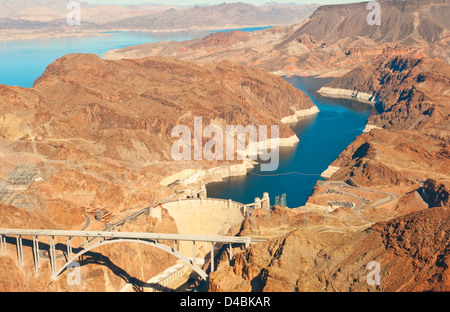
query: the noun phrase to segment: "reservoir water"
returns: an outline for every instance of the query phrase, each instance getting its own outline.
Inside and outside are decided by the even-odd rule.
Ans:
[[[368,105],[349,100],[325,98],[316,92],[331,79],[318,79],[310,77],[292,77],[285,79],[290,83],[307,94],[320,109],[320,113],[314,116],[304,118],[292,127],[301,141],[293,148],[281,148],[280,153],[280,166],[276,172],[261,172],[259,165],[252,170],[244,177],[235,177],[229,178],[222,182],[212,183],[207,186],[208,196],[214,198],[232,199],[245,204],[253,202],[256,197],[262,197],[263,192],[269,192],[272,205],[275,204],[275,197],[286,194],[287,206],[293,208],[303,206],[312,194],[314,186],[321,179],[320,175],[363,131],[367,122],[368,118],[375,109]],[[302,173],[307,175],[293,174],[286,174],[294,172]]]
[[[270,27],[254,27],[241,29],[197,31],[193,30],[185,31],[163,32],[106,32],[101,35],[78,36],[44,39],[10,41],[5,43],[0,43],[0,84],[31,88],[35,80],[42,75],[48,65],[57,59],[65,55],[73,53],[92,53],[102,57],[107,50],[123,48],[129,46],[155,42],[170,41],[181,41],[204,37],[209,34],[224,31],[238,30],[250,32]]]
[[[0,84],[25,87],[29,88],[33,86],[35,80],[42,75],[47,66],[62,56],[73,53],[91,53],[96,54],[102,57],[105,52],[112,49],[117,49],[129,46],[148,43],[166,41],[181,41],[204,37],[208,33],[204,31],[178,31],[176,32],[156,32],[152,33],[134,32],[108,32],[101,35],[83,36],[78,36],[44,39],[10,41],[5,43],[0,43]]]
[[[316,182],[320,179],[320,175],[356,137],[362,133],[368,118],[372,111],[370,106],[347,100],[328,99],[319,95],[316,91],[330,80],[307,78],[293,77],[286,80],[309,95],[321,111],[318,115],[306,118],[293,127],[301,142],[294,148],[286,148],[281,151],[279,169],[271,174],[282,174],[292,172],[299,172],[317,175],[300,175],[296,174],[264,177],[250,174],[264,174],[257,167],[245,177],[231,178],[221,182],[208,185],[207,189],[210,197],[229,199],[244,203],[252,203],[255,197],[261,197],[264,192],[269,192],[271,196],[273,205],[275,196],[287,195],[287,203],[289,207],[298,207],[304,205],[311,194]],[[0,84],[21,86],[30,88],[38,77],[42,75],[46,67],[58,58],[71,53],[93,53],[102,56],[107,50],[145,43],[172,40],[180,41],[203,37],[216,31],[185,31],[178,32],[143,33],[137,32],[118,32],[106,33],[100,36],[82,36],[16,41],[0,43]],[[262,28],[249,28],[242,31],[254,31]]]

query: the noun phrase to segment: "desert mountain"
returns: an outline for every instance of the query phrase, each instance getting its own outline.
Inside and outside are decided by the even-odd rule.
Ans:
[[[153,30],[165,30],[199,28],[208,28],[210,29],[228,27],[263,26],[278,25],[285,25],[297,23],[307,18],[316,9],[315,5],[283,7],[278,7],[274,5],[262,7],[258,7],[240,2],[238,3],[224,3],[219,5],[207,6],[194,6],[196,7],[180,10],[172,9],[159,14],[155,14],[131,18],[108,24],[100,25],[109,29],[130,29]]]
[[[368,12],[367,7],[367,2],[334,6],[320,6],[311,17],[310,21],[295,32],[294,37],[306,34],[330,44],[345,39],[351,42],[357,41],[359,38],[372,40],[378,44],[393,42],[402,45],[416,45],[420,42],[425,41],[429,43],[437,42],[443,37],[445,30],[450,29],[450,22],[447,17],[450,13],[450,8],[447,0],[412,0],[408,1],[389,0],[385,1],[379,1],[381,9],[381,27],[374,27],[367,23]]]
[[[371,66],[358,68],[328,84],[327,87],[340,89],[353,90],[370,94],[380,100],[378,108],[382,114],[370,117],[369,124],[389,129],[413,130],[424,130],[436,127],[444,134],[450,127],[449,115],[450,111],[450,99],[449,94],[450,78],[448,74],[450,68],[448,64],[440,61],[407,56],[400,56],[392,57],[383,53]]]
[[[221,125],[281,125],[280,131],[283,137],[293,136],[294,132],[279,121],[285,117],[292,115],[298,110],[311,108],[315,105],[301,92],[278,77],[268,74],[261,70],[253,70],[227,62],[210,66],[200,66],[172,59],[152,58],[138,60],[106,61],[92,55],[71,55],[55,61],[36,82],[33,88],[46,97],[50,103],[58,103],[53,107],[47,109],[57,116],[71,116],[78,125],[75,129],[62,123],[57,127],[61,137],[74,137],[97,141],[102,132],[107,137],[121,137],[126,133],[141,133],[142,138],[135,138],[147,152],[136,151],[144,161],[167,160],[170,149],[169,139],[172,129],[177,125],[191,125],[194,117],[203,117],[205,125],[214,120]],[[110,156],[119,153],[117,144],[107,144],[105,152]],[[125,141],[134,141],[131,137]]]
[[[357,66],[374,59],[381,53],[388,53],[392,55],[407,54],[439,58],[449,63],[448,46],[449,27],[448,20],[449,11],[448,0],[427,0],[425,1],[379,1],[382,9],[382,26],[369,26],[366,19],[371,10],[367,10],[367,3],[321,6],[308,20],[295,26],[277,27],[247,34],[233,33],[220,33],[212,34],[206,38],[183,42],[156,43],[124,48],[107,54],[107,58],[133,58],[158,55],[168,56],[201,63],[211,63],[226,59],[235,61],[247,66],[263,68],[268,71],[282,75],[316,75],[341,76]]]
[[[146,207],[150,198],[167,195],[170,190],[159,185],[162,179],[184,169],[198,169],[221,166],[216,162],[174,162],[171,156],[171,148],[176,139],[171,137],[172,128],[179,125],[185,125],[193,129],[194,117],[203,117],[204,128],[212,122],[224,129],[226,125],[280,125],[281,138],[291,138],[294,134],[293,130],[280,122],[285,117],[293,115],[295,111],[315,107],[310,99],[283,79],[260,70],[250,69],[228,62],[207,66],[201,66],[177,60],[156,57],[138,60],[106,61],[94,55],[75,54],[66,56],[52,63],[31,89],[4,86],[0,86],[0,106],[2,111],[0,121],[1,151],[5,164],[2,169],[4,175],[13,169],[19,155],[31,165],[36,165],[46,179],[38,186],[48,199],[65,194],[64,199],[76,205],[89,206],[94,195],[98,204],[117,212],[125,209]]]
[[[449,291],[450,287],[449,257],[450,208],[436,208],[422,211],[388,221],[378,223],[365,230],[352,233],[342,231],[347,225],[337,224],[329,221],[323,226],[323,221],[289,211],[272,214],[271,224],[287,226],[286,221],[297,229],[281,238],[273,239],[263,244],[254,245],[246,251],[235,249],[233,261],[228,262],[228,252],[223,248],[217,272],[213,273],[209,287],[210,291],[228,291],[247,292],[251,291],[282,292],[398,292]],[[246,220],[241,232],[246,235],[260,233],[264,224],[269,225],[266,215],[265,220],[254,221]],[[378,286],[371,272],[375,269],[379,265],[380,278]],[[336,216],[329,216],[330,220],[334,220]],[[367,281],[374,281],[373,286]]]
[[[380,99],[378,107],[380,114],[371,116],[368,122],[375,129],[363,135],[346,150],[334,165],[345,168],[338,172],[331,179],[344,180],[351,179],[365,185],[399,185],[403,183],[412,184],[416,181],[426,181],[429,177],[446,184],[448,193],[448,179],[450,172],[447,166],[450,154],[449,141],[450,100],[449,93],[450,88],[449,65],[435,60],[421,59],[405,56],[389,57],[382,54],[371,67],[356,69],[330,83],[327,87],[368,93]]]
[[[318,5],[280,5],[273,3],[258,7],[240,2],[236,3],[205,6],[185,7],[187,6],[141,4],[137,5],[98,5],[81,2],[81,9],[82,29],[123,30],[131,29],[136,30],[174,30],[179,29],[202,28],[214,29],[228,27],[284,25],[299,23],[310,16]],[[54,27],[63,26],[56,23],[46,24],[56,20],[66,20],[66,16],[70,12],[67,8],[67,1],[61,0],[20,1],[20,6],[18,1],[0,0],[0,18],[10,19],[21,23],[4,23],[0,29],[26,29],[31,27],[37,29],[50,25]]]
[[[0,0],[0,17],[16,20],[42,22],[48,22],[60,19],[65,19],[70,10],[66,9],[69,2],[65,0],[23,0],[19,1],[7,0]],[[90,4],[85,2],[79,1],[82,11],[82,19],[89,24],[93,23],[97,24],[115,21],[122,19],[161,12],[173,8],[181,9],[183,6],[140,4],[142,5],[106,5]],[[36,28],[40,27],[37,23]]]
[[[106,61],[92,55],[71,55],[55,61],[30,90],[3,86],[0,93],[1,151],[7,161],[17,153],[40,166],[50,159],[56,166],[36,188],[41,193],[58,224],[69,226],[81,221],[71,213],[90,205],[94,196],[97,204],[119,211],[148,205],[148,198],[168,197],[170,191],[158,184],[163,177],[192,165],[168,162],[170,128],[177,124],[189,124],[197,114],[206,117],[206,122],[276,123],[296,110],[314,106],[305,96],[281,79],[256,68],[282,74],[339,76],[327,88],[348,90],[356,97],[361,91],[377,98],[378,113],[370,118],[367,132],[356,139],[333,164],[338,169],[327,182],[319,182],[306,206],[298,209],[275,208],[272,212],[258,211],[242,225],[241,236],[267,237],[267,242],[255,245],[246,251],[234,249],[231,262],[224,247],[216,272],[211,276],[209,291],[446,291],[449,287],[449,92],[448,18],[447,1],[428,0],[424,1],[380,1],[382,7],[389,8],[383,20],[387,25],[372,29],[363,24],[368,13],[363,4],[321,7],[306,23],[288,27],[277,27],[253,33],[234,32],[213,34],[205,38],[180,43],[170,42],[133,47],[111,52]],[[373,287],[367,283],[368,264],[375,262],[381,266],[381,284]],[[9,221],[22,212],[3,209],[4,220]],[[65,166],[66,159],[81,161],[81,167],[72,168]],[[291,129],[281,125],[283,138],[292,135]],[[352,208],[338,205],[344,201],[356,205]],[[340,207],[333,211],[331,201]],[[249,66],[240,66],[230,60]]]

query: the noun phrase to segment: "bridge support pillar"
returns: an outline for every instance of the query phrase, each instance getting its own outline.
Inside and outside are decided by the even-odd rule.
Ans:
[[[211,273],[215,271],[215,255],[214,244],[215,243],[211,242]]]
[[[23,267],[23,254],[22,237],[19,235],[17,235],[17,245],[16,243],[18,259],[19,268],[22,269]]]
[[[69,262],[71,258],[72,260],[72,239],[71,237],[67,237],[67,250],[68,260]]]
[[[56,280],[57,276],[56,275],[57,271],[56,264],[56,251],[55,240],[54,236],[50,236],[50,262],[52,275],[52,279],[55,280]]]
[[[192,264],[195,265],[196,265],[196,245],[194,240],[193,242],[193,249],[192,260]]]
[[[39,249],[39,245],[38,236],[33,236],[33,254],[34,258],[35,272],[37,276],[39,272],[40,262]]]
[[[0,235],[0,239],[1,249],[2,255],[6,255],[7,251],[6,246],[6,239],[4,235]]]

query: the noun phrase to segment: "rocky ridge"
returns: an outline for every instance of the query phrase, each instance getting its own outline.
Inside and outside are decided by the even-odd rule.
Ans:
[[[450,210],[446,208],[437,208],[418,212],[372,226],[366,230],[354,232],[318,231],[312,230],[311,225],[315,222],[321,224],[318,220],[310,219],[306,227],[301,220],[307,220],[306,216],[300,214],[292,218],[296,220],[294,225],[297,229],[282,237],[270,240],[263,244],[254,245],[246,251],[233,250],[234,258],[228,263],[227,252],[223,251],[217,272],[213,273],[209,287],[209,291],[266,292],[291,292],[295,291],[318,292],[396,292],[449,291],[450,287],[449,256]],[[370,275],[374,268],[368,265],[375,262],[380,265],[381,279],[380,285],[370,285],[367,281],[374,277]],[[284,213],[280,211],[271,215],[272,224],[280,221]],[[256,231],[252,223],[244,223],[243,231]],[[259,220],[258,225],[265,221]]]
[[[369,63],[382,53],[393,55],[402,55],[406,54],[439,59],[449,63],[448,51],[449,35],[448,13],[449,8],[447,0],[408,1],[387,1],[379,1],[382,9],[382,26],[369,26],[366,20],[371,10],[367,10],[367,3],[324,6],[319,7],[308,20],[296,25],[272,28],[247,34],[237,32],[233,35],[228,33],[220,33],[212,34],[207,38],[181,42],[152,43],[110,51],[104,56],[109,59],[138,58],[157,55],[173,57],[199,63],[212,63],[224,60],[232,60],[247,66],[262,68],[270,72],[287,76],[295,75],[306,76],[320,75],[330,77],[338,77],[363,64]]]

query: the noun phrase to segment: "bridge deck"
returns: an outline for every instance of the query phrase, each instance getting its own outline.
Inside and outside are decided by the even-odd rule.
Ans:
[[[62,236],[67,237],[106,238],[131,239],[165,240],[178,241],[214,242],[215,243],[235,243],[239,244],[264,242],[265,240],[261,239],[246,237],[218,236],[206,236],[192,235],[172,234],[150,233],[117,232],[87,231],[77,231],[55,230],[39,230],[17,229],[0,229],[0,235],[43,236]]]

